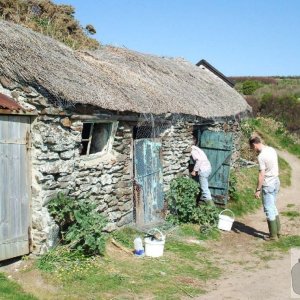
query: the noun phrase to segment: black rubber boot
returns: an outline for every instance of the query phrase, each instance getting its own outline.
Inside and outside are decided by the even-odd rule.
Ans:
[[[276,217],[277,231],[277,235],[279,239],[281,235],[281,226],[279,216],[278,214]]]
[[[277,224],[276,220],[270,221],[271,220],[267,220],[270,236],[270,240],[272,241],[276,241],[278,239],[277,232]]]

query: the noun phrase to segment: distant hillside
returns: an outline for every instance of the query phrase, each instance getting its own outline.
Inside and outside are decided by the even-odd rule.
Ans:
[[[279,121],[283,122],[286,126],[288,130],[299,135],[300,135],[300,76],[291,76],[283,77],[276,76],[272,77],[228,77],[235,82],[235,89],[244,95],[248,103],[252,106],[254,115],[270,116]]]
[[[73,7],[68,5],[58,5],[49,0],[0,0],[0,18],[19,24],[32,29],[33,30],[49,36],[62,42],[74,49],[95,49],[100,46],[98,41],[89,36],[97,32],[92,25],[87,25],[84,29],[74,17],[75,11]]]

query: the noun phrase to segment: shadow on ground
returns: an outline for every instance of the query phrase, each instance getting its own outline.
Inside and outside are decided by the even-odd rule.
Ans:
[[[241,233],[241,232],[252,236],[258,238],[265,239],[265,238],[268,234],[265,232],[257,230],[254,228],[244,224],[244,223],[236,221],[233,223],[232,230],[233,232],[237,233]]]

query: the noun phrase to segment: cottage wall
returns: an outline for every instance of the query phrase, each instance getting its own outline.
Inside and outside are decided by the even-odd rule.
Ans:
[[[38,114],[32,121],[31,153],[32,157],[32,233],[34,252],[39,254],[44,252],[55,244],[58,234],[58,227],[48,213],[47,203],[61,192],[73,198],[89,199],[97,204],[99,210],[107,217],[109,222],[105,230],[109,232],[133,221],[133,192],[132,175],[133,169],[132,160],[133,128],[135,124],[127,122],[118,122],[112,145],[112,150],[105,154],[98,153],[87,156],[80,156],[81,135],[83,123],[77,120],[71,120],[66,114],[64,108],[67,104],[67,111],[73,110],[68,103],[61,102],[54,106],[36,90],[30,87],[25,87],[14,83],[0,76],[0,92],[12,97],[29,109],[37,109]],[[168,189],[169,183],[174,177],[187,172],[187,168],[192,140],[193,123],[181,121],[161,132],[164,191]],[[235,148],[238,149],[238,124],[233,122],[229,125],[219,124],[209,129],[214,130],[236,130]]]
[[[99,209],[108,219],[107,231],[111,231],[133,221],[132,188],[132,126],[125,122],[118,122],[112,145],[112,151],[103,155],[95,154],[87,156],[80,156],[81,133],[84,124],[80,121],[72,121],[65,114],[64,103],[59,103],[60,107],[52,106],[50,102],[31,87],[24,87],[1,78],[0,92],[14,98],[29,110],[37,109],[39,114],[32,118],[31,135],[32,191],[32,233],[34,253],[43,253],[57,241],[58,227],[48,213],[47,204],[61,192],[70,197],[80,199],[89,199],[97,204]]]
[[[190,152],[193,141],[192,132],[193,134],[193,124],[186,122],[181,122],[168,129],[161,135],[162,139],[163,176],[164,186],[164,191],[168,190],[170,181],[175,177],[184,174],[188,174],[188,164],[190,156]]]
[[[99,212],[103,212],[109,222],[106,230],[111,231],[132,221],[132,205],[131,156],[131,130],[127,124],[119,122],[113,145],[113,151],[104,155],[94,154],[87,156],[80,156],[79,151],[81,139],[82,122],[77,121],[66,127],[62,123],[66,123],[66,117],[38,116],[32,127],[32,137],[33,193],[32,197],[33,205],[33,236],[39,238],[36,244],[48,248],[55,239],[53,222],[48,222],[48,214],[46,204],[60,192],[73,198],[82,199],[89,199],[97,204]],[[41,239],[42,232],[45,236]],[[50,242],[45,244],[45,240]]]

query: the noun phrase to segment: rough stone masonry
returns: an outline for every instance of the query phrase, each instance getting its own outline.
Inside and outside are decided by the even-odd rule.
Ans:
[[[73,198],[82,199],[89,199],[97,204],[98,210],[106,216],[109,222],[105,230],[109,232],[134,221],[133,210],[133,164],[132,159],[133,123],[122,121],[116,122],[117,126],[112,141],[111,150],[104,154],[80,155],[80,148],[82,136],[83,121],[70,119],[70,113],[72,109],[72,105],[64,109],[64,102],[54,105],[34,88],[20,85],[0,76],[0,92],[13,98],[25,108],[29,110],[36,110],[38,115],[32,118],[31,137],[32,207],[32,228],[33,252],[37,254],[43,254],[56,243],[58,235],[58,227],[50,216],[47,209],[47,203],[60,192]],[[168,127],[160,134],[162,141],[162,154],[164,189],[166,191],[171,180],[175,177],[186,172],[190,153],[189,151],[192,141],[193,123],[181,121],[176,124]],[[235,122],[229,122],[229,125],[218,124],[211,129],[216,130],[233,130],[236,136],[234,146],[238,148],[239,125]],[[238,151],[235,151],[233,156],[236,161]]]

